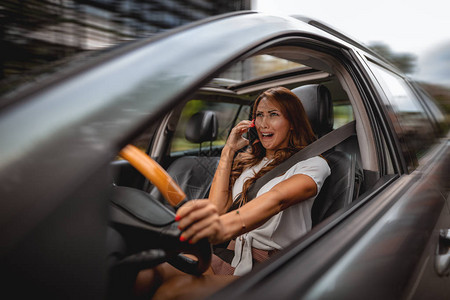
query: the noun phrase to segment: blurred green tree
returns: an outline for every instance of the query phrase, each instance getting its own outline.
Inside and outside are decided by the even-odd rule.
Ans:
[[[389,46],[380,42],[376,42],[369,45],[371,49],[383,57],[394,65],[402,71],[407,74],[412,74],[416,66],[416,62],[417,58],[415,55],[408,53],[394,53]]]

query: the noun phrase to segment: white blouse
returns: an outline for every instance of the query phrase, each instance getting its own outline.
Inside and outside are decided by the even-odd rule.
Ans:
[[[235,269],[234,275],[241,276],[248,272],[252,269],[252,256],[251,247],[268,251],[277,249],[278,250],[285,247],[308,232],[312,228],[311,213],[311,209],[316,196],[291,206],[272,217],[261,226],[236,238],[235,255],[231,264]],[[325,180],[331,173],[330,169],[327,163],[323,158],[316,156],[299,162],[290,168],[286,173],[267,182],[257,193],[257,197],[267,192],[277,184],[297,174],[303,174],[312,178],[315,182],[317,186],[317,191],[319,192]],[[239,178],[236,180],[232,190],[233,200],[242,190],[245,180],[253,177],[258,171],[271,161],[264,157],[260,163],[243,171]]]

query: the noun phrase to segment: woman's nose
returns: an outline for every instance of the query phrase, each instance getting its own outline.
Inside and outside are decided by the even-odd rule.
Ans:
[[[260,127],[263,128],[267,128],[268,124],[267,119],[265,116],[261,118],[260,123]]]

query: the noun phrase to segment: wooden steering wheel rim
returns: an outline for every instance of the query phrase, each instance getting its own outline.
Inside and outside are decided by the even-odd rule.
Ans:
[[[120,151],[119,155],[126,160],[155,186],[156,186],[166,200],[174,207],[187,197],[178,185],[162,167],[145,153],[134,146],[129,144]]]

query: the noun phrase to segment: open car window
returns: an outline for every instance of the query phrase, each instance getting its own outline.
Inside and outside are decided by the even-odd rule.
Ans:
[[[166,161],[170,163],[180,157],[192,155],[220,156],[220,152],[233,126],[241,120],[249,118],[252,103],[262,91],[275,86],[283,86],[292,90],[299,87],[317,84],[326,88],[330,94],[333,112],[332,117],[332,129],[336,129],[352,121],[356,121],[356,135],[348,142],[340,146],[340,150],[355,157],[357,165],[361,168],[361,172],[372,174],[364,183],[360,183],[362,189],[357,192],[355,199],[366,190],[370,189],[383,174],[392,174],[394,169],[386,143],[383,138],[376,144],[370,121],[364,106],[357,84],[341,61],[329,54],[307,48],[292,46],[273,46],[245,57],[230,66],[198,89],[189,100],[170,117],[170,123],[175,125],[167,127],[173,132],[165,142],[169,147],[160,147],[166,154],[160,153],[156,157],[167,157]],[[190,117],[200,111],[215,111],[218,121],[218,136],[213,142],[193,143],[187,140],[185,136],[186,125]],[[378,154],[377,145],[385,152],[387,159],[381,161]]]

